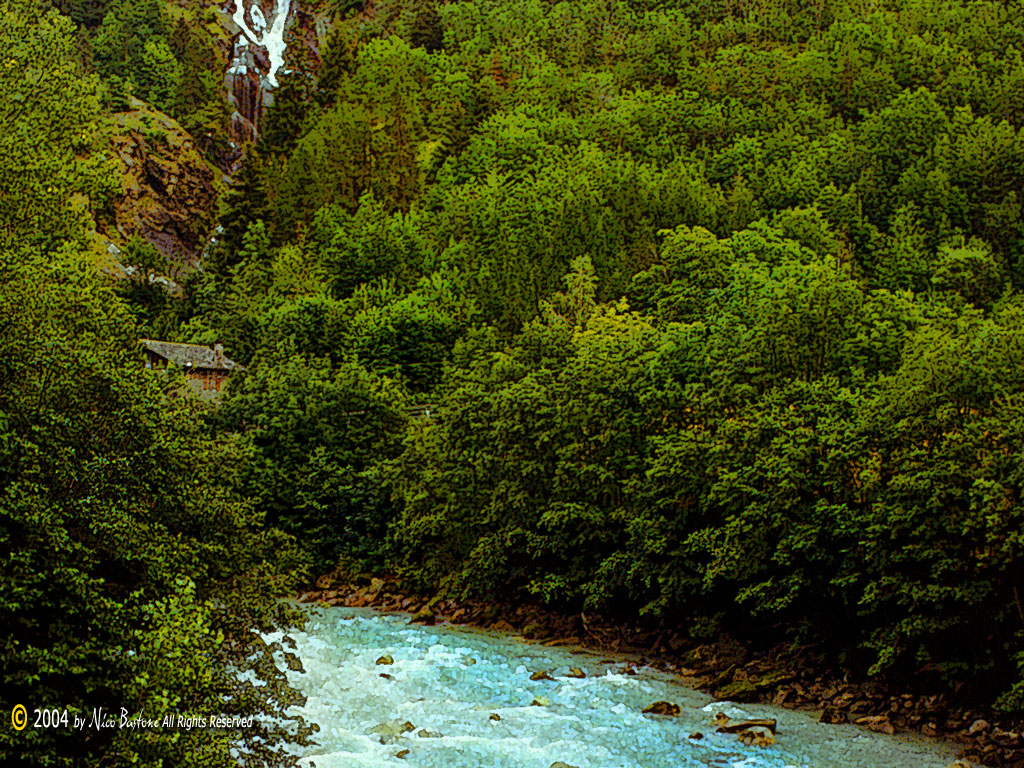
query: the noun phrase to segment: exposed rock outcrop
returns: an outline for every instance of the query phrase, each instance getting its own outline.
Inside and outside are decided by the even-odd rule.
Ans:
[[[121,172],[123,193],[115,202],[115,221],[118,234],[126,240],[137,234],[153,245],[173,263],[191,266],[201,251],[215,224],[217,197],[215,175],[197,149],[191,136],[172,118],[144,107],[143,103],[135,101],[135,110],[114,115],[111,144]]]
[[[267,60],[263,50],[250,44],[244,36],[240,35],[235,45],[234,56],[225,78],[225,83],[230,104],[234,107],[231,117],[231,126],[230,131],[233,138],[240,143],[255,141],[258,135],[258,126],[261,122],[267,91],[260,74],[261,66],[265,67]]]

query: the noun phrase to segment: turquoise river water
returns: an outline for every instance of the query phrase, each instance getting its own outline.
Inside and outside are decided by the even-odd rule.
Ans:
[[[557,761],[581,768],[944,768],[951,763],[954,750],[948,745],[918,737],[885,736],[854,727],[819,724],[814,713],[721,702],[674,682],[672,676],[642,667],[636,675],[621,674],[624,665],[596,656],[457,627],[409,625],[407,616],[381,614],[365,609],[337,607],[315,610],[304,632],[290,632],[305,672],[288,672],[290,680],[308,699],[297,712],[320,726],[315,745],[302,750],[302,765],[323,768],[401,768],[547,768]],[[777,743],[770,747],[744,746],[736,736],[716,733],[711,720],[719,710],[733,717],[772,717],[778,719]],[[641,715],[642,708],[657,700],[675,701],[683,710],[679,718]],[[588,676],[580,680],[565,676],[571,666],[582,668]],[[530,674],[545,670],[555,679],[530,681]],[[375,664],[385,654],[394,658],[391,665]],[[694,731],[704,734],[702,739],[688,738]],[[282,640],[281,634],[268,636],[267,641]]]

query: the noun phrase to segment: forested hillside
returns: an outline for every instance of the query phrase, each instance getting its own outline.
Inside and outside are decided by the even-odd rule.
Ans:
[[[289,533],[322,571],[340,560],[364,571],[395,573],[409,589],[505,602],[525,601],[713,638],[723,633],[764,647],[786,641],[813,647],[852,676],[938,691],[1019,714],[1024,707],[1024,132],[1024,3],[1019,0],[369,0],[300,4],[318,19],[316,44],[292,45],[272,106],[222,202],[221,230],[178,296],[128,282],[94,287],[118,331],[59,312],[64,334],[84,326],[122,357],[90,350],[80,364],[121,380],[135,336],[224,346],[249,369],[202,421],[181,461],[205,462],[227,450],[239,528],[263,542]],[[89,122],[123,109],[126,92],[171,115],[197,134],[211,164],[224,153],[228,134],[219,81],[215,10],[167,0],[57,1],[65,17],[28,17],[33,0],[0,0],[0,90],[27,98],[0,104],[0,242],[37,284],[59,291],[79,219],[102,220],[110,190]],[[169,400],[155,391],[132,396],[130,410],[161,442]],[[0,362],[4,385],[45,369],[11,355],[24,338],[12,330]],[[60,42],[43,77],[25,31]],[[110,398],[111,387],[62,369],[71,391]],[[0,426],[21,441],[17,403],[1,394]],[[8,509],[29,471],[17,468],[0,476]],[[80,412],[73,397],[39,404],[66,419]],[[89,448],[106,462],[131,443]],[[415,404],[431,404],[430,418],[408,415]],[[18,510],[0,532],[26,526]],[[263,550],[232,539],[251,558]]]
[[[43,2],[0,0],[0,594],[0,703],[6,724],[0,733],[0,764],[43,766],[258,766],[295,764],[282,745],[309,734],[299,719],[283,713],[297,698],[274,663],[273,651],[252,631],[290,624],[297,612],[277,599],[295,589],[306,563],[291,538],[263,524],[265,513],[240,492],[239,474],[250,451],[240,438],[203,429],[201,406],[179,395],[180,378],[157,379],[142,369],[138,340],[141,328],[124,295],[138,296],[137,286],[115,282],[100,270],[95,228],[120,190],[113,159],[104,152],[107,85],[94,71],[83,31]],[[262,718],[250,730],[119,728],[121,718],[205,718],[213,714]],[[39,728],[35,709],[63,713],[64,720]],[[28,709],[28,728],[18,731],[16,704]]]
[[[1022,185],[1024,178],[1024,7],[1018,2],[472,2],[378,2],[349,10],[335,22],[317,77],[298,70],[285,78],[266,132],[229,199],[221,249],[178,310],[181,339],[223,340],[253,365],[216,418],[218,424],[245,433],[256,454],[245,481],[273,521],[298,535],[325,562],[339,555],[398,570],[412,587],[503,600],[523,599],[685,628],[695,633],[820,644],[856,674],[962,691],[1015,710],[1024,703],[1016,658],[1024,650],[1021,515],[1024,348]],[[401,407],[436,401],[436,418],[402,421]]]

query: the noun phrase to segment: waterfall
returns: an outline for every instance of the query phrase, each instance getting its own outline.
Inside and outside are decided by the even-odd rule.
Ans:
[[[273,102],[272,90],[278,86],[277,75],[283,65],[286,47],[285,32],[292,10],[292,0],[269,0],[270,10],[265,12],[259,0],[235,0],[232,19],[240,31],[235,41],[232,60],[225,76],[225,83],[234,111],[232,118],[232,133],[238,142],[254,141],[258,136],[263,109]]]

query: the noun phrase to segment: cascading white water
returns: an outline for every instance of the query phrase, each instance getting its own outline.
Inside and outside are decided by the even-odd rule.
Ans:
[[[277,0],[270,5],[269,18],[258,0],[234,0],[234,7],[231,17],[239,30],[235,40],[232,59],[225,76],[225,84],[229,100],[235,109],[232,118],[232,136],[238,144],[255,141],[259,136],[264,109],[273,103],[273,91],[278,85],[277,76],[283,65],[287,45],[285,37],[286,27],[294,7],[292,0]],[[242,153],[238,150],[230,165],[235,169]]]
[[[339,608],[317,610],[304,632],[290,633],[306,673],[287,672],[291,683],[307,696],[307,703],[296,711],[321,727],[314,746],[301,750],[301,765],[322,768],[382,768],[401,765],[442,768],[547,768],[557,761],[581,768],[943,768],[952,761],[953,748],[918,737],[889,737],[849,726],[824,725],[812,714],[744,704],[740,710],[675,683],[670,676],[644,668],[635,676],[621,674],[622,663],[605,663],[594,657],[456,628],[408,626],[408,617],[377,614],[367,609]],[[712,719],[722,709],[732,718],[769,717],[778,719],[777,745],[771,747],[745,746],[734,735],[716,734]],[[674,701],[683,709],[679,717],[645,716],[640,709],[657,700]],[[579,680],[565,674],[571,665],[584,668],[588,676]],[[551,680],[530,680],[530,673],[550,670]],[[375,664],[384,653],[392,657],[392,665]],[[283,639],[277,633],[266,638],[271,642]],[[697,730],[704,738],[689,738]]]
[[[258,0],[253,0],[250,13],[252,27],[246,21],[245,4],[244,0],[235,0],[235,8],[232,19],[241,30],[244,37],[252,44],[264,48],[269,56],[270,66],[265,78],[265,84],[272,89],[278,85],[276,77],[278,71],[283,66],[286,47],[285,34],[285,27],[291,11],[291,0],[277,0],[272,11],[269,24]]]
[[[254,5],[250,12],[253,24],[253,29],[259,34],[261,35],[266,26],[266,22],[260,7],[258,5]]]

